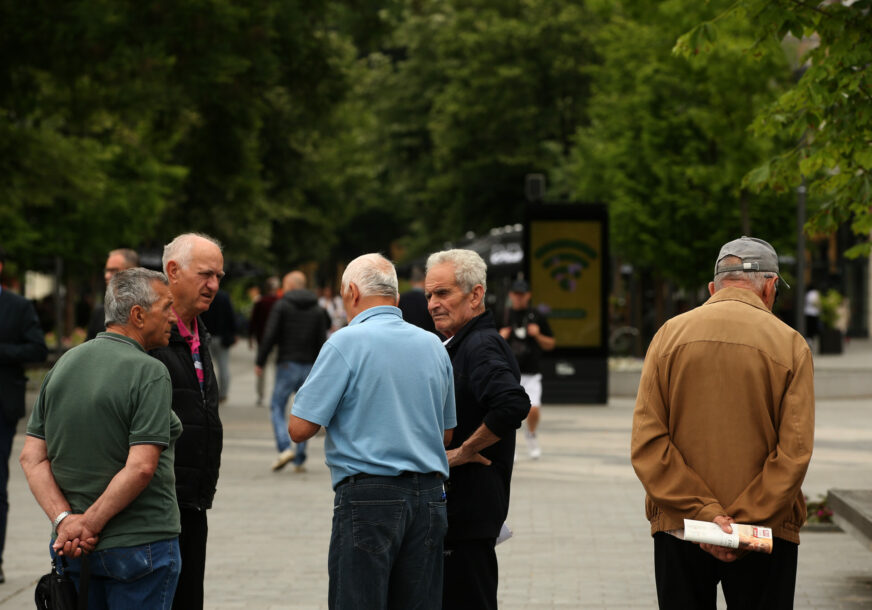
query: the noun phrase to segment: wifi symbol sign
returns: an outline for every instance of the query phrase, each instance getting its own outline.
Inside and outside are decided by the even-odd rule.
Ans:
[[[580,241],[571,239],[559,239],[540,246],[534,253],[535,258],[541,261],[542,265],[563,290],[570,292],[575,292],[578,279],[581,275],[583,270],[590,266],[590,259],[597,259],[597,252],[588,245]]]

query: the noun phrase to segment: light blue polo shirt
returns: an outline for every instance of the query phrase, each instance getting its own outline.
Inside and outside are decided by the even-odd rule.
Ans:
[[[334,488],[343,478],[360,473],[395,477],[404,471],[448,474],[448,465],[443,442],[444,431],[456,427],[455,400],[452,366],[446,350],[435,335],[403,321],[400,308],[379,305],[361,312],[345,327],[334,333],[323,346],[306,381],[297,393],[292,410],[295,416],[326,428],[325,452]]]

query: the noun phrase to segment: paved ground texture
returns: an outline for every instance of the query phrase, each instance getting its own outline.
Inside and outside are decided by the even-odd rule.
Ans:
[[[607,406],[545,406],[540,435],[544,453],[541,461],[527,459],[520,436],[509,523],[516,535],[499,547],[501,608],[531,610],[589,608],[656,608],[653,574],[653,547],[643,512],[643,491],[630,465],[628,456],[633,400],[613,399]],[[253,354],[240,345],[232,351],[234,377],[229,401],[221,406],[225,429],[225,448],[217,498],[209,515],[210,535],[206,583],[206,606],[210,609],[326,609],[326,560],[332,509],[332,493],[323,459],[323,435],[312,440],[307,472],[270,472],[275,449],[266,408],[254,406]],[[868,398],[817,400],[816,448],[804,490],[813,498],[831,488],[872,488],[872,400]],[[796,608],[872,608],[872,553],[842,532],[803,532],[800,548]],[[24,440],[20,433],[14,443],[10,485],[11,508],[4,568],[7,582],[0,586],[0,609],[31,609],[35,580],[49,569],[47,548],[50,526],[33,499],[15,460]],[[853,356],[849,366],[872,368],[872,347],[867,360]],[[838,360],[829,360],[828,367],[838,369]]]

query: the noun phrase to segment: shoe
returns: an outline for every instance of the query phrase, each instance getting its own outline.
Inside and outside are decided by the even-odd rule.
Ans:
[[[530,457],[535,460],[541,458],[541,449],[536,438],[535,434],[525,431],[525,436],[527,443]]]
[[[0,567],[0,584],[5,583],[5,576],[3,572],[2,567]]]
[[[295,458],[295,453],[290,448],[281,452],[275,462],[273,463],[272,468],[273,471],[277,471],[283,468],[290,462]]]
[[[295,465],[294,470],[297,473],[302,473],[306,472],[306,469],[304,465],[300,464],[299,465]]]

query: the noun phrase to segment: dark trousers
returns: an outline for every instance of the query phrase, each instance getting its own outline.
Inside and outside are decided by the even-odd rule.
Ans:
[[[655,577],[660,609],[715,609],[717,604],[717,583],[721,583],[725,599],[729,608],[772,610],[793,609],[797,563],[798,545],[779,538],[774,539],[773,554],[750,552],[734,562],[722,562],[702,550],[697,544],[680,540],[669,534],[659,532],[654,535],[655,559]]]
[[[495,538],[453,541],[445,540],[444,547],[444,571],[442,608],[446,610],[497,610],[498,567],[495,549]]]
[[[444,499],[443,477],[438,474],[405,473],[400,476],[388,477],[376,476],[350,477],[336,487],[333,516],[333,524],[328,559],[329,586],[328,591],[328,605],[330,609],[350,610],[355,609],[438,610],[441,606],[443,558],[443,541],[447,526],[446,503]]]
[[[10,457],[12,444],[16,429],[16,424],[10,424],[1,413],[0,415],[0,563],[2,565],[7,525],[8,507],[9,509],[8,498],[9,461]]]
[[[181,564],[181,571],[173,603],[173,610],[202,610],[204,601],[204,590],[203,586],[205,569],[208,528],[206,511],[180,508],[181,530],[179,541]]]

